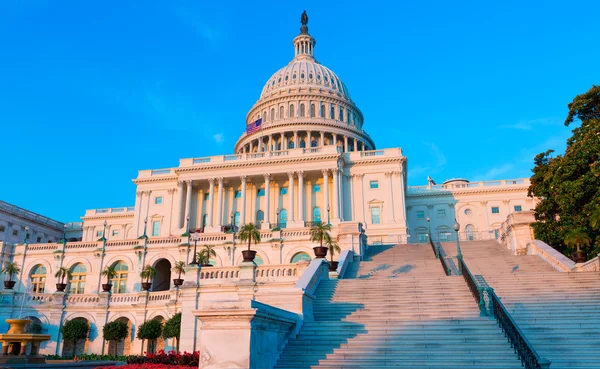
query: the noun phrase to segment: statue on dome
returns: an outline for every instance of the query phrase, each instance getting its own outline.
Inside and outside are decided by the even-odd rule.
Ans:
[[[301,24],[304,26],[306,26],[308,22],[309,18],[308,20],[308,14],[307,16],[306,10],[304,10],[301,16]]]

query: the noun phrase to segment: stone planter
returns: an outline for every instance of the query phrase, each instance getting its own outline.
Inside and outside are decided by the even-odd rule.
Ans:
[[[213,265],[209,264],[201,264],[202,267],[213,267]]]
[[[112,284],[102,284],[102,288],[103,292],[110,292],[112,288]]]
[[[317,247],[313,247],[313,250],[316,258],[324,258],[327,256],[328,248],[323,246],[319,246]]]
[[[580,252],[575,251],[575,252],[572,253],[572,259],[577,263],[583,263],[587,261],[587,253],[582,251]]]
[[[9,334],[25,334],[25,326],[33,321],[29,319],[7,319],[5,320],[9,325],[8,335]]]
[[[329,264],[329,271],[336,271],[338,267],[339,263],[338,261],[330,261]]]
[[[150,282],[142,282],[141,285],[142,290],[147,291],[149,291],[151,289],[152,283]]]
[[[178,286],[176,287],[183,285],[184,279],[177,278],[179,279],[173,279],[173,282],[174,286]]]
[[[65,283],[57,283],[56,286],[57,292],[64,292],[66,288],[67,284]]]
[[[256,256],[256,254],[257,252],[253,250],[243,250],[242,253],[244,262],[253,262]]]
[[[12,290],[14,286],[17,283],[14,281],[10,280],[8,281],[4,281],[4,285],[5,289],[10,290]]]

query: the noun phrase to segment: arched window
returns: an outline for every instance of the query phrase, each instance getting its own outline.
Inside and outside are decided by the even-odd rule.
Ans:
[[[31,289],[32,293],[44,293],[45,289],[45,285],[47,270],[43,265],[39,264],[33,267],[30,274],[31,284]]]
[[[263,265],[264,263],[263,259],[258,255],[256,255],[254,261],[255,264],[258,265]]]
[[[467,224],[465,228],[466,239],[470,241],[471,241],[475,240],[476,232],[475,226],[471,224]]]
[[[270,121],[274,121],[275,119],[275,109],[273,108],[271,108],[270,119]]]
[[[446,226],[440,226],[437,228],[438,236],[438,240],[442,242],[446,242],[451,241],[452,233],[450,232],[450,228]]]
[[[288,143],[288,148],[290,149],[294,149],[294,142],[293,140],[289,140]]]
[[[264,220],[264,212],[262,210],[258,210],[256,213],[256,222],[257,226],[262,224]]]
[[[347,112],[347,120],[348,124],[351,124],[351,115],[349,109]]]
[[[310,109],[310,117],[315,117],[315,105],[313,104],[311,104]]]
[[[241,226],[240,225],[240,214],[239,212],[235,212],[234,217],[234,225],[237,227]]]
[[[317,143],[316,139],[312,139],[311,142],[310,148],[311,147],[317,147]]]
[[[287,223],[288,219],[288,213],[286,209],[281,209],[279,216],[279,224],[280,228],[286,228]]]
[[[76,263],[71,269],[71,273],[72,275],[70,281],[69,292],[72,294],[81,294],[85,293],[85,286],[86,276],[87,270],[84,264],[80,263]]]
[[[299,111],[299,115],[300,117],[304,117],[305,115],[305,106],[304,104],[300,104]]]
[[[340,121],[344,121],[344,112],[342,107],[340,107],[340,111],[339,118]]]
[[[113,293],[124,293],[126,292],[128,273],[128,267],[126,263],[122,261],[119,261],[114,264],[114,268],[116,273],[115,277],[110,281],[113,285],[113,290],[112,288]]]
[[[300,140],[300,148],[306,148],[306,144],[305,140],[301,139],[303,140]]]
[[[313,208],[313,222],[321,222],[321,211],[320,207],[317,206]]]
[[[331,105],[330,112],[330,119],[335,119],[335,109],[334,105]]]
[[[292,257],[291,262],[292,263],[296,263],[303,260],[307,260],[310,261],[311,259],[311,258],[307,253],[303,252],[298,252]]]
[[[294,113],[294,105],[290,105],[289,110],[289,117],[292,118],[293,118],[295,114]]]
[[[284,119],[284,107],[282,106],[280,106],[279,111],[279,119]]]
[[[323,118],[324,118],[325,114],[325,107],[326,106],[322,105],[320,107],[320,117]]]
[[[263,111],[263,117],[266,122],[268,115],[267,117],[267,112],[265,111]]]

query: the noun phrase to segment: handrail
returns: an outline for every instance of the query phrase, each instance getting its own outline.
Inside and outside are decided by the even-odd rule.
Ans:
[[[431,233],[428,233],[428,236],[429,242],[435,255],[436,259],[439,259],[439,251],[434,244],[433,239],[432,241]]]
[[[483,276],[479,275],[474,276],[469,269],[461,255],[458,259],[462,272],[463,277],[479,306],[481,315],[488,316],[484,294],[487,294],[490,307],[489,311],[495,319],[517,354],[523,366],[527,369],[549,369],[551,363],[546,359],[540,357],[501,301],[492,288],[488,286]]]
[[[445,252],[444,252],[440,242],[438,240],[437,242],[437,248],[439,255],[439,259],[446,276],[450,276],[451,274],[451,269],[449,265],[448,266],[447,261],[445,258]]]

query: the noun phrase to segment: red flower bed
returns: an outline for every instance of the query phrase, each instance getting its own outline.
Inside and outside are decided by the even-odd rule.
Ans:
[[[186,366],[189,367],[199,367],[199,352],[190,353],[186,352],[180,353],[173,351],[166,353],[162,350],[161,350],[154,354],[148,353],[144,356],[129,356],[127,359],[127,365],[118,367],[112,366],[95,368],[98,369],[111,369],[115,368],[122,369],[172,369],[176,367]]]
[[[128,364],[124,366],[108,366],[95,368],[98,369],[176,369],[182,367],[178,365],[155,364],[151,363],[147,363],[145,364]]]

